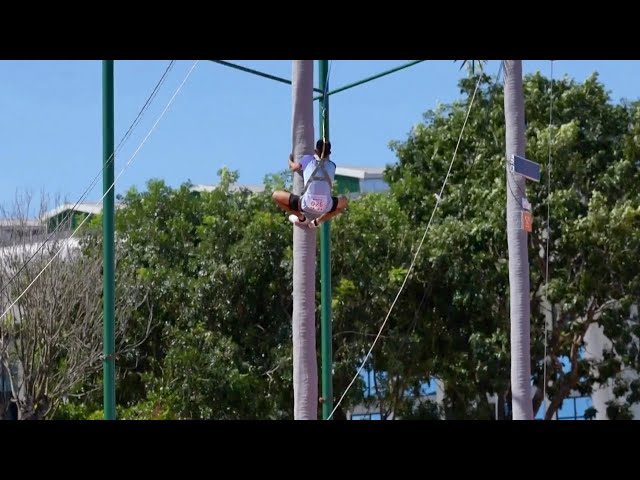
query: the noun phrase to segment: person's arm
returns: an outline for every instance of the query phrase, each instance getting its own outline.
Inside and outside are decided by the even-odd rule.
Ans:
[[[298,171],[302,172],[313,159],[313,155],[306,154],[302,156],[299,162],[294,161],[294,157],[293,154],[290,154],[289,159],[289,168],[293,171]]]
[[[289,156],[289,167],[291,171],[298,171],[302,170],[302,165],[301,167],[300,163],[294,161],[294,156],[292,152]]]

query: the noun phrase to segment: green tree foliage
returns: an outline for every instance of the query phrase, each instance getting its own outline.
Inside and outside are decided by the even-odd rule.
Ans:
[[[140,328],[147,328],[143,321],[151,314],[155,320],[149,338],[130,356],[119,359],[118,397],[120,418],[291,418],[292,412],[291,274],[292,270],[291,226],[269,198],[273,188],[287,187],[281,174],[269,177],[265,193],[253,194],[232,189],[238,175],[222,170],[220,185],[212,192],[193,192],[189,183],[173,190],[160,181],[150,181],[146,192],[129,191],[118,214],[118,270],[133,272],[140,285],[150,292],[150,303],[139,309]],[[406,273],[416,233],[395,200],[385,194],[368,195],[334,221],[334,242],[332,264],[334,291],[334,351],[336,370],[336,394],[348,385],[380,325]],[[407,369],[421,353],[418,303],[425,304],[424,294],[417,301],[400,298],[394,323],[385,331],[383,352],[376,354],[373,368],[390,372],[389,380],[381,380],[376,397],[385,411],[397,411],[404,403],[402,392],[429,378],[428,371]],[[363,400],[362,390],[354,388],[336,416],[344,415],[344,408]],[[70,413],[62,409],[60,416],[77,415],[77,407]],[[89,411],[100,405],[97,398]],[[403,332],[413,329],[409,339]]]
[[[124,196],[116,217],[117,235],[117,269],[128,273],[139,286],[149,292],[149,302],[138,309],[138,331],[132,330],[131,339],[149,326],[145,321],[151,314],[153,322],[147,339],[128,355],[118,358],[118,413],[121,418],[188,418],[205,419],[288,418],[292,409],[291,378],[291,252],[290,225],[271,204],[270,188],[282,185],[282,176],[269,177],[267,192],[255,195],[248,191],[236,189],[237,173],[222,169],[218,186],[211,191],[196,192],[188,182],[174,190],[159,180],[150,180],[144,193],[133,189]],[[101,407],[98,390],[96,395],[86,403],[89,410]],[[67,415],[63,408],[59,415]]]
[[[138,349],[136,355],[121,360],[119,403],[127,408],[143,400],[150,405],[131,414],[138,417],[146,412],[163,411],[166,418],[261,418],[285,416],[289,413],[291,371],[290,265],[291,261],[290,230],[272,205],[267,194],[254,195],[247,191],[237,191],[233,186],[237,179],[237,173],[221,170],[219,186],[209,192],[194,192],[189,183],[173,190],[158,180],[150,181],[146,192],[130,191],[123,200],[123,208],[118,210],[117,227],[119,241],[118,268],[135,272],[138,282],[151,292],[150,308],[155,319],[150,336]],[[149,313],[140,310],[141,319]]]
[[[333,241],[332,248],[334,382],[335,396],[340,397],[362,363],[400,288],[411,262],[412,248],[416,243],[417,233],[395,199],[386,194],[367,195],[350,203],[349,209],[332,222]],[[423,288],[416,289],[410,282],[397,303],[366,368],[378,372],[372,395],[367,397],[367,403],[377,408],[385,419],[392,411],[397,414],[408,390],[417,388],[429,378],[432,357],[424,353],[430,351],[420,339],[433,333],[431,324],[421,320],[428,312],[431,302]],[[340,406],[342,410],[363,400],[362,382],[358,381]]]

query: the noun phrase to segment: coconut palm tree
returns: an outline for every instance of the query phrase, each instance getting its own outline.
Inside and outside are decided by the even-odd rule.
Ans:
[[[293,225],[293,232],[293,378],[294,400],[294,420],[318,420],[318,384],[315,317],[315,276],[316,254],[316,230]],[[307,154],[314,154],[313,87],[313,60],[294,60],[292,67],[292,126],[293,154],[296,160]],[[293,193],[301,195],[304,182],[301,172],[295,172],[293,178]]]
[[[522,197],[526,198],[525,179],[519,175],[511,172],[507,161],[506,166],[507,188],[507,233],[509,264],[510,307],[511,369],[512,410],[514,420],[533,420],[533,414],[531,380],[530,340],[530,292],[528,250],[528,233],[522,228]],[[506,157],[508,161],[513,154],[524,157],[525,149],[525,118],[522,67],[522,60],[505,60],[503,64],[504,68],[504,99],[506,134]]]

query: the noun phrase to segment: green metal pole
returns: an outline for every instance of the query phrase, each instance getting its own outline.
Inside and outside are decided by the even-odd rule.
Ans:
[[[330,266],[331,246],[330,221],[321,224],[320,235],[321,273],[321,343],[322,365],[322,395],[323,399],[322,408],[323,420],[328,419],[333,409],[332,368],[332,322],[331,299],[331,270]],[[327,141],[329,140],[329,96],[320,99],[319,117],[320,139],[323,134]],[[328,71],[328,60],[319,60],[319,86],[322,91],[326,90]]]
[[[242,71],[273,80],[290,85],[293,83],[290,80],[280,77],[269,74],[253,69],[234,64],[230,62],[219,60],[209,60],[212,62]],[[321,93],[323,92],[320,88],[313,88],[314,91]]]
[[[415,60],[402,65],[398,67],[393,68],[380,73],[352,83],[343,86],[327,93],[327,97],[328,96],[344,91],[382,77],[396,72],[407,68],[417,64],[426,61],[424,60]],[[314,97],[314,101],[322,98],[322,94],[318,96]]]
[[[115,289],[114,234],[114,151],[114,60],[103,60],[102,64],[103,82],[103,190],[104,197],[103,202],[103,316],[104,320],[103,339],[103,392],[104,420],[116,420],[115,404],[115,302],[114,293]]]

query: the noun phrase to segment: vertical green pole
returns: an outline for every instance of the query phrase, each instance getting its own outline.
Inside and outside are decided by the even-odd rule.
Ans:
[[[114,188],[112,188],[114,180],[114,60],[102,60],[103,86],[103,192],[104,196],[103,203],[103,317],[104,321],[103,338],[103,390],[104,420],[115,420],[116,416],[115,407],[115,307],[114,297],[115,283],[114,272],[115,268],[114,255]]]
[[[328,419],[333,409],[332,368],[332,322],[331,299],[331,270],[330,266],[331,250],[330,221],[321,224],[320,235],[321,269],[321,343],[322,365],[322,395],[323,399],[322,408],[323,419]],[[329,139],[329,98],[324,96],[320,98],[320,124],[320,139],[323,134],[328,142]],[[327,92],[328,60],[319,60],[319,88]]]

